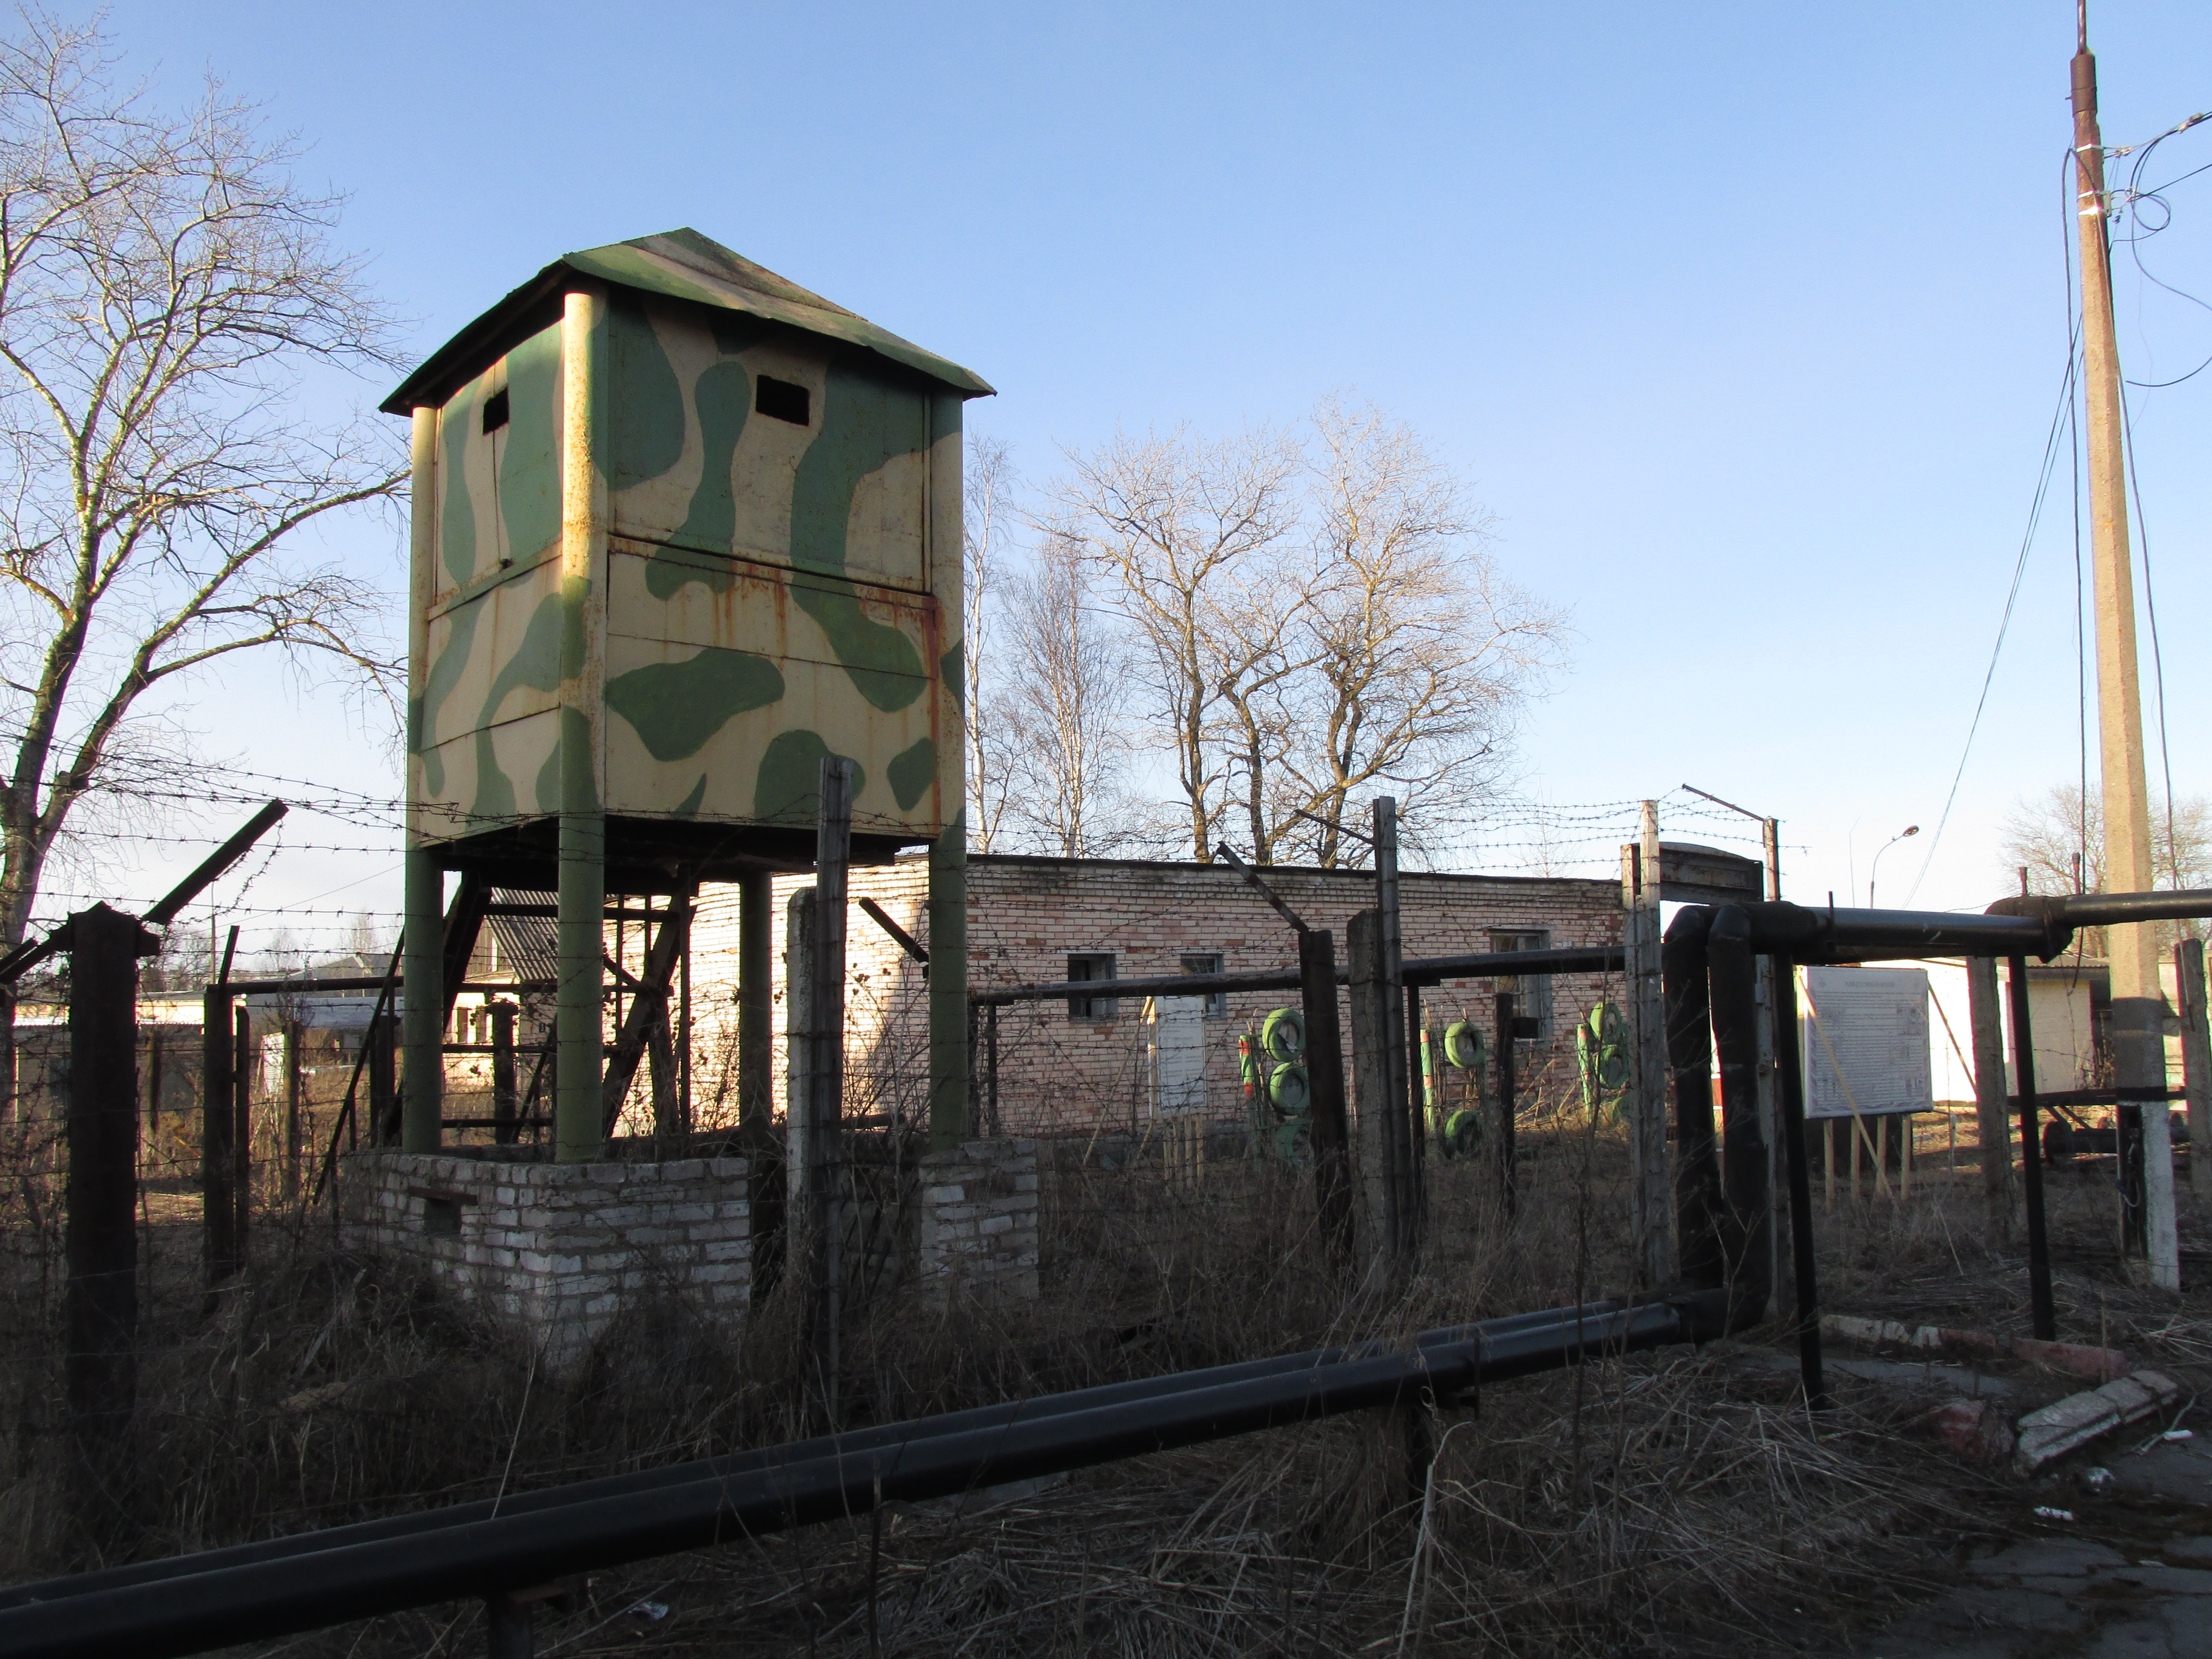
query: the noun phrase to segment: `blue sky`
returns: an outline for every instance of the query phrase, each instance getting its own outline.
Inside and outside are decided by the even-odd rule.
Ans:
[[[131,63],[179,92],[212,70],[311,147],[304,173],[351,194],[343,229],[426,349],[559,252],[687,223],[985,375],[1002,392],[969,413],[1033,471],[1122,426],[1290,420],[1328,387],[1354,388],[1421,428],[1497,515],[1510,574],[1574,613],[1573,661],[1522,732],[1526,790],[1552,803],[1624,802],[1688,781],[1782,818],[1791,896],[1862,889],[1874,845],[1942,811],[2014,565],[2066,352],[2062,184],[2073,7],[2064,0],[1929,5],[750,5],[121,3],[107,15]],[[2071,494],[2063,463],[1957,808],[1922,880],[1927,833],[1884,860],[1883,900],[1976,906],[2003,890],[1994,828],[2007,805],[2076,770]],[[2204,787],[2207,469],[2212,374],[2136,396],[2178,788]],[[2145,140],[2212,101],[2212,14],[2198,4],[2106,2],[2093,8],[2109,144]],[[271,697],[276,676],[238,672],[197,703],[210,747],[279,772],[369,782],[386,759],[333,756],[325,710]],[[2212,354],[2212,314],[2149,289],[2122,258],[2122,350],[2132,374],[2163,379]],[[2166,280],[2212,296],[2212,173],[2174,189],[2172,227],[2142,251]],[[304,897],[374,863],[301,852],[263,874],[255,893]],[[2158,179],[2212,161],[2211,123],[2160,149]],[[325,902],[392,904],[397,881],[376,877]],[[1611,860],[1609,823],[1559,855]],[[386,557],[391,532],[362,527],[358,556]],[[157,889],[155,865],[117,883]]]

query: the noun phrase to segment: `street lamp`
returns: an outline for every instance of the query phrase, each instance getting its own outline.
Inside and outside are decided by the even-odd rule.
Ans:
[[[1875,874],[1881,854],[1899,841],[1917,835],[1920,826],[1913,824],[1908,826],[1878,849],[1870,863],[1869,892],[1869,909],[1875,908]]]

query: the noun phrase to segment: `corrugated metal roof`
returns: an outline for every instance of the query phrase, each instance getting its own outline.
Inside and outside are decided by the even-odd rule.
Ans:
[[[968,396],[994,395],[994,389],[979,376],[769,270],[691,228],[683,228],[565,254],[455,334],[394,391],[380,406],[386,413],[406,416],[415,406],[441,404],[459,386],[514,342],[509,337],[518,319],[555,295],[570,272],[646,291],[746,313],[845,342],[933,378]]]
[[[520,980],[550,979],[556,976],[557,925],[550,917],[495,915],[485,918],[492,938],[496,941],[498,960],[495,970],[487,960],[484,945],[480,941],[471,967],[471,978],[510,975]],[[493,903],[541,905],[553,902],[556,896],[550,891],[495,887],[490,892]]]

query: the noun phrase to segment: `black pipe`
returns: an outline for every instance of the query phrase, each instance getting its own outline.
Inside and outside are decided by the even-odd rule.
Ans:
[[[1625,967],[1626,953],[1621,945],[1601,945],[1503,953],[1491,952],[1407,960],[1402,966],[1406,982],[1432,986],[1448,979],[1493,977],[1504,975],[1619,972]]]
[[[2063,947],[2063,939],[2053,944],[2051,928],[2044,918],[2010,915],[1816,908],[1773,901],[1744,904],[1754,951],[1787,951],[1801,961],[1832,949],[1893,948],[1911,954],[2004,954],[2021,951],[2054,955]]]
[[[1987,908],[1990,915],[2047,918],[2068,929],[2147,921],[2203,919],[2212,915],[2212,890],[2177,890],[2160,891],[2114,894],[2091,893],[2053,896],[2015,896],[1997,901]]]
[[[1668,1060],[1676,1101],[1676,1194],[1678,1270],[1684,1282],[1702,1287],[1719,1287],[1726,1272],[1721,1229],[1724,1207],[1713,1123],[1711,1005],[1707,978],[1706,939],[1715,915],[1711,907],[1693,906],[1680,911],[1666,931],[1662,947],[1662,969]]]
[[[1789,1185],[1796,1329],[1802,1389],[1810,1410],[1827,1409],[1820,1325],[1817,1267],[1805,1134],[1803,1079],[1794,963],[1787,955],[1771,957],[1774,981],[1780,1116]]]
[[[1713,1036],[1717,1052],[1722,1101],[1725,1231],[1723,1238],[1725,1281],[1731,1293],[1732,1322],[1748,1325],[1764,1318],[1771,1292],[1771,1236],[1767,1149],[1759,1115],[1758,1092],[1759,1049],[1757,972],[1748,945],[1749,925],[1741,906],[1729,902],[1716,908],[1706,944]]]
[[[1187,1391],[1304,1370],[1399,1350],[1400,1343],[1378,1340],[1092,1387],[1030,1400],[992,1405],[669,1466],[315,1531],[0,1589],[0,1609],[258,1562],[291,1559],[334,1547],[442,1531],[505,1515],[524,1514],[697,1482],[733,1478],[778,1463],[857,1452],[944,1434],[1036,1420],[1047,1415],[1164,1397]],[[1480,1332],[1494,1336],[1617,1313],[1626,1304],[1610,1297],[1568,1309],[1546,1310],[1424,1333],[1415,1339],[1416,1346],[1434,1346],[1467,1340]]]
[[[2023,1190],[2027,1218],[2033,1334],[2039,1340],[2056,1340],[2055,1316],[2045,1209],[2038,1105],[2035,1092],[2028,980],[2025,957],[2015,955],[2009,959],[2008,977],[2013,1028],[2015,1077],[2022,1142]]]
[[[752,1472],[453,1527],[426,1537],[396,1537],[321,1550],[304,1557],[224,1568],[0,1611],[0,1650],[14,1659],[87,1659],[123,1652],[153,1659],[276,1637],[439,1601],[482,1596],[585,1571],[866,1513],[883,1501],[918,1502],[1352,1411],[1395,1405],[1427,1394],[1444,1404],[1480,1384],[1563,1367],[1585,1357],[1710,1339],[1728,1328],[1723,1298],[1708,1293],[1498,1334],[1480,1326],[1462,1339],[1143,1400],[796,1461],[783,1458]]]

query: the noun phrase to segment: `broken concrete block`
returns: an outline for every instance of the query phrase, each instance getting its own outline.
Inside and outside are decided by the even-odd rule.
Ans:
[[[2027,1474],[2115,1428],[2146,1417],[2179,1396],[2179,1384],[2160,1373],[2142,1370],[2094,1389],[2074,1395],[2021,1417],[2017,1426],[2014,1465]]]
[[[2013,1454],[2015,1436],[2010,1425],[1992,1402],[1982,1400],[1955,1400],[1936,1412],[1931,1422],[1939,1440],[1960,1455],[1978,1462],[1998,1462]]]

